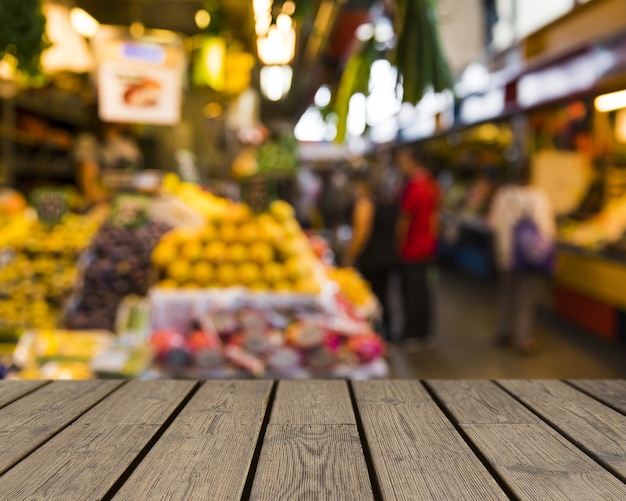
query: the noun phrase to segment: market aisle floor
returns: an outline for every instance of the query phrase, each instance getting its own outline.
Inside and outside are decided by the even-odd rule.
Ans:
[[[390,377],[399,378],[582,378],[626,378],[626,345],[605,342],[555,317],[549,307],[549,293],[547,289],[537,318],[536,335],[539,346],[538,354],[524,358],[509,348],[494,347],[493,340],[497,288],[495,282],[481,280],[451,271],[443,271],[440,276],[437,294],[437,341],[432,349],[415,353],[405,353],[399,345],[393,346],[389,357]]]

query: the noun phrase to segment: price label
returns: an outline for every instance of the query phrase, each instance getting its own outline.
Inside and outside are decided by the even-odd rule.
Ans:
[[[58,224],[69,210],[69,196],[67,190],[62,188],[39,188],[32,193],[32,204],[35,208],[38,216],[39,221],[52,226]]]
[[[114,198],[111,216],[112,223],[117,226],[127,228],[135,228],[143,226],[147,224],[149,220],[150,204],[150,199],[146,196],[135,194],[121,194]]]

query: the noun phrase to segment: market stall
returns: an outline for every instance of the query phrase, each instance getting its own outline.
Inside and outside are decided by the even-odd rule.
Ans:
[[[367,284],[354,269],[339,269],[324,260],[328,250],[321,238],[307,236],[297,223],[292,206],[279,199],[268,204],[265,210],[254,212],[247,204],[224,199],[170,174],[164,177],[159,193],[126,193],[118,195],[108,207],[80,216],[67,212],[46,226],[30,208],[32,221],[29,234],[18,234],[5,243],[1,273],[4,340],[13,376],[20,378],[157,377],[379,377],[387,374],[384,343],[371,326],[379,307]]]

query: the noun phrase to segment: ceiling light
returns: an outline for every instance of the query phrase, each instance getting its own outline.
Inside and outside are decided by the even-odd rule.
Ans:
[[[271,65],[284,65],[289,63],[293,60],[295,53],[295,31],[293,27],[286,33],[279,30],[276,25],[272,25],[269,30],[267,37],[257,39],[257,51],[260,59],[264,64]]]
[[[282,10],[282,12],[290,16],[291,16],[295,13],[296,7],[295,3],[290,0],[288,0],[283,3]]]
[[[331,99],[331,92],[329,87],[323,84],[317,91],[314,97],[314,101],[315,105],[319,108],[325,108],[330,103]]]
[[[208,27],[211,21],[211,17],[209,12],[203,9],[202,9],[195,12],[194,19],[196,24],[198,28],[202,30]]]
[[[374,27],[372,23],[364,23],[357,27],[355,34],[356,38],[361,41],[364,42],[372,38],[374,34]]]
[[[261,68],[260,77],[261,90],[266,97],[272,101],[278,101],[287,95],[291,87],[293,73],[293,69],[288,65],[276,65],[274,66],[265,66]]]
[[[378,21],[374,29],[374,36],[376,41],[380,43],[386,43],[390,41],[394,38],[394,32],[393,28],[391,24],[387,19]]]
[[[285,14],[281,14],[277,17],[276,21],[276,25],[279,30],[284,33],[288,33],[291,28],[292,24],[292,20],[290,16]]]
[[[138,38],[142,37],[145,33],[145,29],[144,24],[138,21],[134,21],[130,26],[130,33],[133,37]]]
[[[255,15],[258,15],[259,13],[272,11],[271,10],[272,4],[272,0],[253,0],[253,8]]]
[[[70,21],[75,31],[82,36],[89,38],[95,36],[99,29],[99,22],[84,10],[76,7],[70,10]]]
[[[595,98],[594,103],[596,109],[601,112],[606,112],[615,110],[623,108],[626,108],[626,90],[622,90],[617,92],[601,95]]]

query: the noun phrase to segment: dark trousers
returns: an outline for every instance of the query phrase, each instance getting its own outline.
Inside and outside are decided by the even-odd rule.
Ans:
[[[428,280],[428,273],[431,266],[431,262],[412,262],[404,261],[402,264],[402,280],[403,306],[405,322],[404,335],[405,339],[413,338],[420,339],[427,337],[431,334],[432,324],[432,296]]]
[[[369,282],[373,293],[378,300],[382,309],[382,321],[380,326],[375,326],[376,329],[385,339],[390,340],[391,335],[389,295],[389,279],[392,272],[392,268],[360,268],[360,272],[365,280]]]

